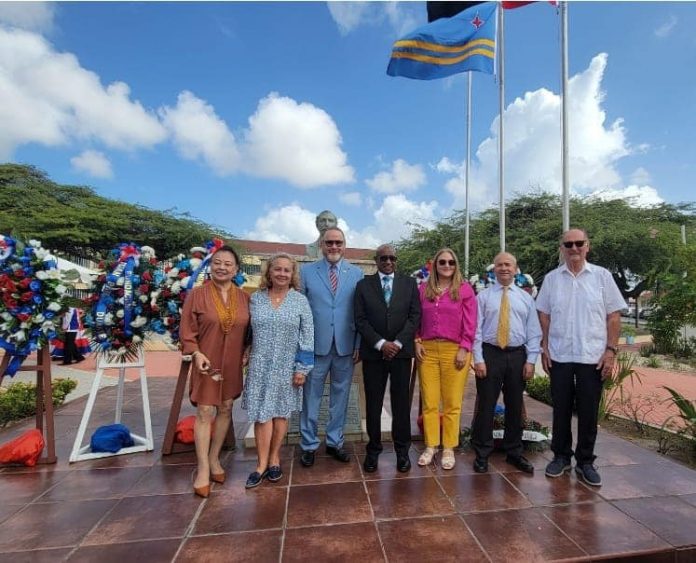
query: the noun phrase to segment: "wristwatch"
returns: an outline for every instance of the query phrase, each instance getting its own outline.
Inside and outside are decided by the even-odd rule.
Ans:
[[[612,351],[615,355],[619,352],[618,351],[617,347],[611,346],[606,346],[606,350]]]

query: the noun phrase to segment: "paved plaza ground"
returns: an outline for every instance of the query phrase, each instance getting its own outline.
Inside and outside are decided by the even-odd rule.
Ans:
[[[506,464],[501,454],[493,455],[489,474],[474,474],[471,451],[458,452],[456,469],[444,472],[437,462],[424,469],[415,465],[422,443],[416,442],[411,453],[413,468],[409,474],[398,474],[390,444],[381,458],[378,472],[366,475],[362,469],[364,443],[349,444],[351,463],[343,464],[321,455],[312,469],[301,467],[296,446],[283,447],[284,478],[277,484],[266,483],[254,490],[244,490],[245,477],[254,469],[255,450],[240,448],[248,426],[243,412],[235,407],[234,416],[240,450],[224,453],[227,483],[214,486],[209,499],[197,499],[190,490],[195,457],[190,452],[161,457],[162,441],[179,365],[176,352],[148,352],[146,357],[156,451],[69,464],[67,460],[85,404],[84,396],[65,405],[56,412],[57,465],[0,469],[0,561],[204,561],[510,561],[627,560],[669,562],[696,562],[696,471],[600,430],[596,459],[604,482],[601,488],[587,487],[572,474],[551,480],[542,474],[551,452],[528,454],[538,471],[531,477]],[[136,432],[142,433],[142,415],[137,382],[127,383],[124,423]],[[91,427],[112,422],[116,388],[108,386],[100,391]],[[550,407],[527,398],[529,416],[546,424],[550,423]],[[80,364],[81,371],[54,365],[54,376],[79,375],[89,379],[91,365]],[[462,424],[470,424],[475,391],[469,380]],[[30,421],[0,431],[0,444],[32,425]],[[186,401],[181,416],[194,412]]]

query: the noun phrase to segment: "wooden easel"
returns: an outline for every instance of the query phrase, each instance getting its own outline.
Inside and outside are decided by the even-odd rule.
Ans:
[[[190,371],[192,360],[192,356],[188,355],[182,355],[181,364],[174,395],[172,402],[162,447],[162,456],[195,450],[194,444],[187,444],[175,443],[174,440],[184,394]],[[236,440],[234,430],[234,423],[232,418],[230,418],[230,425],[222,448],[228,450],[232,450],[236,449]]]
[[[19,367],[17,371],[36,371],[37,375],[36,386],[36,427],[44,436],[45,443],[44,454],[36,462],[40,464],[54,464],[57,460],[55,445],[54,413],[52,392],[51,373],[51,361],[49,349],[47,345],[37,352],[37,365],[28,365],[24,364]],[[4,379],[3,375],[10,361],[10,355],[6,353],[0,363],[0,385]],[[44,435],[44,422],[46,430]]]
[[[106,358],[100,357],[97,362],[97,370],[72,450],[69,461],[72,462],[154,450],[154,444],[146,374],[143,349],[140,347],[136,360],[132,362],[111,362]],[[82,445],[87,427],[100,387],[101,380],[106,369],[118,369],[119,376],[115,414],[115,423],[120,423],[122,414],[126,368],[138,368],[140,372],[140,382],[145,430],[145,437],[131,432],[131,436],[135,444],[134,446],[122,448],[117,452],[90,452],[90,444]]]

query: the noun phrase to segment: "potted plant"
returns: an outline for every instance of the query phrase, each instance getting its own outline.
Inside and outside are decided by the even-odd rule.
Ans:
[[[633,326],[629,325],[622,325],[621,335],[625,337],[625,343],[631,345],[635,343],[636,330]]]

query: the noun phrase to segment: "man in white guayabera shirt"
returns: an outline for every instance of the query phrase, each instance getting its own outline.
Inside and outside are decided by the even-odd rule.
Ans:
[[[550,375],[553,410],[552,449],[555,456],[544,471],[547,477],[558,477],[571,468],[571,457],[575,455],[577,476],[593,487],[601,485],[601,478],[594,465],[598,410],[604,381],[612,372],[617,352],[617,344],[621,325],[620,312],[625,306],[625,302],[610,272],[606,269],[586,262],[590,244],[586,231],[577,227],[563,233],[560,249],[565,262],[545,276],[536,304],[542,329],[542,362],[544,370]],[[577,407],[578,433],[576,448],[573,453],[571,423],[574,403]]]

